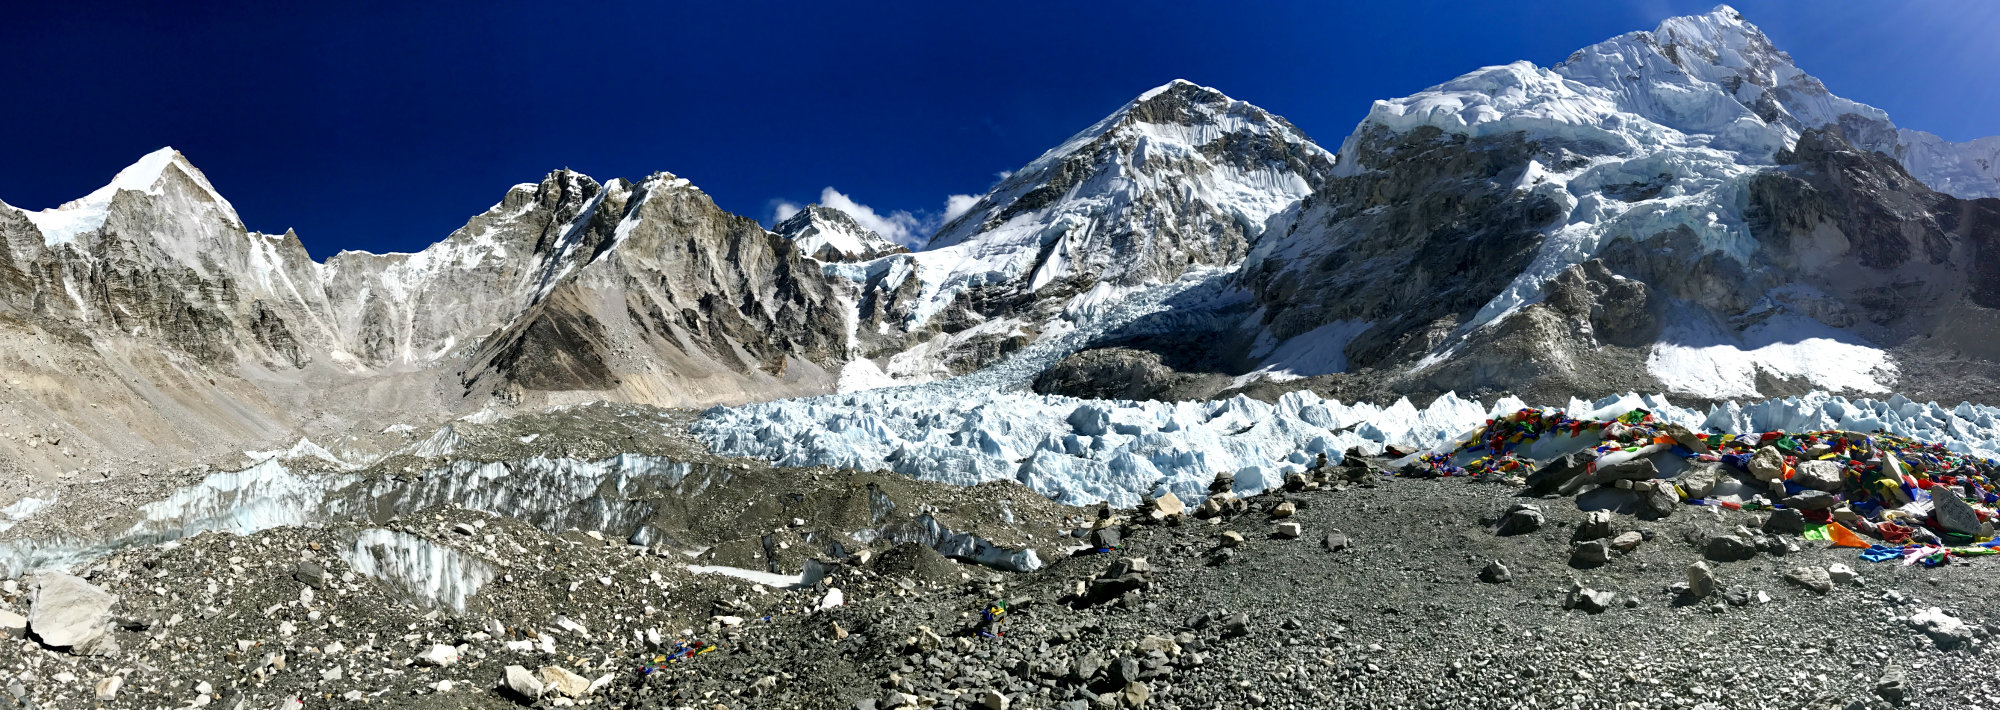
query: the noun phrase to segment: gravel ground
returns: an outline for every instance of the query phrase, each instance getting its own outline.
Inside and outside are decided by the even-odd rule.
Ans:
[[[785,532],[801,510],[844,521],[858,502],[832,492],[878,482],[904,511],[930,510],[992,538],[1034,536],[1049,563],[1033,573],[1007,573],[947,559],[922,545],[846,544],[848,555],[784,555],[786,565],[812,556],[831,571],[810,588],[784,589],[687,569],[689,551],[637,547],[574,530],[545,531],[512,519],[449,507],[422,510],[381,524],[360,521],[239,536],[208,533],[167,546],[127,549],[77,572],[120,598],[110,610],[118,649],[95,657],[49,647],[7,623],[18,642],[0,642],[0,701],[46,707],[274,707],[294,698],[308,707],[477,707],[561,706],[739,708],[976,707],[1045,708],[1697,708],[2000,707],[1980,658],[1996,621],[1982,603],[1997,575],[1992,561],[1930,569],[1860,562],[1853,551],[1791,536],[1770,536],[1747,561],[1711,562],[1719,591],[1699,601],[1675,591],[1711,536],[1762,525],[1757,513],[1688,506],[1659,521],[1611,515],[1610,533],[1641,532],[1639,545],[1597,566],[1573,566],[1572,546],[1587,517],[1569,498],[1528,499],[1506,484],[1364,476],[1365,482],[1251,497],[1233,515],[1154,521],[1140,511],[1117,511],[1118,550],[1065,556],[1096,512],[1051,506],[1011,482],[967,490],[906,481],[894,486],[861,472],[774,470],[746,462],[724,497],[747,511],[739,537]],[[492,576],[458,608],[355,566],[357,542],[372,534],[406,541],[434,569],[483,569]],[[1961,644],[1949,649],[1906,621],[1934,606],[1966,622]],[[1788,570],[1851,565],[1862,577],[1820,594],[1783,579]],[[1525,534],[1497,535],[1504,513],[1522,502],[1540,507],[1546,524]],[[32,577],[0,592],[1,606],[34,616]],[[680,640],[715,644],[717,651],[666,665],[654,660]],[[552,682],[535,698],[504,689],[507,667]],[[1010,604],[1000,638],[981,636],[981,612],[997,600]],[[1569,608],[1577,586],[1609,594],[1600,613]],[[715,523],[690,520],[674,532],[715,543]],[[1509,569],[1508,582],[1480,580],[1493,560]],[[836,587],[845,603],[816,611]],[[396,555],[364,551],[385,568]],[[796,503],[756,508],[761,497]],[[98,699],[111,676],[121,687]],[[1004,496],[1009,507],[977,506]]]

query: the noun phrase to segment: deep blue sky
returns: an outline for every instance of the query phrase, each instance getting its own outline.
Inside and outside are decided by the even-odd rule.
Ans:
[[[1280,113],[1332,149],[1377,99],[1405,95],[1478,67],[1524,59],[1547,65],[1590,43],[1712,7],[1713,2],[1398,2],[1372,3],[719,3],[463,3],[12,3],[0,31],[0,201],[37,210],[84,195],[144,153],[167,144],[186,152],[257,231],[296,229],[317,258],[342,249],[415,250],[444,236],[517,184],[566,166],[602,179],[667,170],[690,179],[729,210],[767,220],[776,201],[812,202],[828,185],[879,211],[941,212],[948,194],[984,192],[998,171],[1013,169],[1152,86],[1185,77]],[[1901,124],[1960,140],[2000,133],[2000,4],[1982,0],[1893,3],[1743,0],[1733,4],[1836,93],[1884,108]]]

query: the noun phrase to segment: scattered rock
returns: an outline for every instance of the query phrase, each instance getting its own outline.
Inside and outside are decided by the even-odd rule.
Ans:
[[[1271,512],[1272,519],[1281,519],[1290,517],[1296,514],[1297,508],[1293,502],[1289,501],[1285,501],[1274,507]]]
[[[123,677],[116,674],[107,676],[96,683],[94,689],[96,698],[103,701],[107,701],[115,699],[124,682]]]
[[[1859,577],[1854,569],[1844,564],[1836,563],[1829,566],[1827,570],[1828,576],[1834,584],[1845,585],[1853,582]]]
[[[1816,566],[1800,566],[1786,571],[1782,576],[1784,580],[1792,584],[1823,595],[1832,591],[1834,584],[1827,570]]]
[[[1503,536],[1511,536],[1524,534],[1538,530],[1545,524],[1546,520],[1540,509],[1531,505],[1519,504],[1504,515],[1496,533]]]
[[[292,575],[295,580],[313,589],[324,589],[326,585],[326,572],[322,566],[312,561],[300,561],[294,567]]]
[[[1592,540],[1578,543],[1573,546],[1569,564],[1578,567],[1594,567],[1606,564],[1609,560],[1609,545],[1603,540]]]
[[[977,707],[986,710],[1009,710],[1011,702],[1007,695],[991,689],[986,689],[979,692],[976,697]]]
[[[455,647],[443,644],[435,644],[417,656],[417,660],[427,665],[438,667],[450,666],[459,662],[460,654]]]
[[[545,666],[540,671],[540,679],[545,689],[572,698],[581,698],[588,694],[591,683],[585,678],[560,666]]]
[[[1796,535],[1804,533],[1806,529],[1806,521],[1800,510],[1789,508],[1775,510],[1765,521],[1762,528],[1765,532]]]
[[[1511,581],[1511,571],[1498,560],[1492,560],[1479,572],[1479,579],[1484,582],[1491,583],[1505,583]]]
[[[1687,580],[1687,591],[1690,596],[1697,599],[1705,598],[1714,592],[1716,580],[1713,571],[1706,563],[1697,561],[1686,568]]]
[[[1609,543],[1612,548],[1622,552],[1631,552],[1637,549],[1645,539],[1642,533],[1635,531],[1629,531],[1613,537]]]
[[[1909,685],[1905,676],[1900,671],[1889,671],[1879,677],[1873,689],[1875,694],[1891,704],[1899,707],[1908,703],[1908,695]]]
[[[1908,624],[1928,636],[1939,649],[1948,650],[1961,648],[1969,644],[1975,635],[1972,628],[1959,619],[1943,612],[1939,607],[1932,607],[1927,610],[1912,616],[1908,619]]]
[[[504,686],[520,698],[531,701],[539,698],[544,690],[544,684],[535,675],[519,665],[510,665],[505,668],[503,678]]]
[[[1184,515],[1186,511],[1186,506],[1173,492],[1167,492],[1153,500],[1149,516],[1156,521],[1163,521],[1167,519]]]
[[[1707,559],[1717,561],[1738,561],[1751,559],[1756,555],[1756,548],[1748,541],[1736,535],[1718,535],[1709,538],[1704,546],[1704,555]]]
[[[1570,591],[1564,603],[1564,608],[1584,611],[1590,614],[1600,614],[1613,607],[1616,602],[1616,596],[1613,592],[1596,590],[1579,586],[1573,586]]]
[[[1588,541],[1611,537],[1614,533],[1612,516],[1609,512],[1601,511],[1593,511],[1585,515],[1584,521],[1578,526],[1572,541]]]
[[[1243,536],[1238,532],[1233,530],[1225,530],[1220,533],[1221,544],[1226,547],[1237,547],[1243,544],[1245,540]]]
[[[1274,533],[1276,537],[1283,539],[1296,539],[1302,535],[1302,531],[1300,523],[1288,521],[1277,524]]]
[[[1327,533],[1323,543],[1326,549],[1331,552],[1338,552],[1344,550],[1350,549],[1352,545],[1350,537],[1338,530],[1334,530]]]

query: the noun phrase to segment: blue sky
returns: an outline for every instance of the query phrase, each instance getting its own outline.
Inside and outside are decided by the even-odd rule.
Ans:
[[[0,200],[33,210],[54,206],[103,185],[120,168],[163,144],[181,149],[234,204],[252,230],[296,229],[317,258],[344,249],[412,251],[441,238],[499,199],[507,187],[564,166],[604,179],[669,171],[693,181],[726,209],[769,221],[775,205],[819,201],[828,188],[885,216],[904,210],[913,233],[938,217],[952,194],[981,194],[993,181],[1147,89],[1178,77],[1197,81],[1285,116],[1332,149],[1377,99],[1406,95],[1480,66],[1525,59],[1547,65],[1592,42],[1713,7],[1713,2],[1403,2],[1387,3],[663,3],[609,2],[578,8],[565,3],[18,3],[0,26],[0,80],[12,106],[0,111]],[[1983,0],[1871,3],[1743,0],[1731,3],[1838,94],[1883,108],[1900,124],[1960,141],[2000,131],[2000,4]]]

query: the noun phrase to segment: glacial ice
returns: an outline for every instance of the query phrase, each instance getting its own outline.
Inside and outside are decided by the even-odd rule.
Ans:
[[[1120,508],[1136,505],[1142,495],[1171,491],[1185,500],[1199,500],[1216,473],[1233,472],[1239,494],[1280,486],[1285,474],[1306,469],[1321,452],[1336,464],[1352,446],[1375,455],[1392,445],[1405,452],[1453,447],[1488,418],[1527,406],[1508,396],[1489,406],[1448,393],[1420,409],[1405,398],[1388,407],[1323,399],[1308,391],[1291,392],[1271,404],[1241,396],[1225,400],[1189,402],[1090,400],[995,390],[977,395],[908,387],[709,410],[692,429],[719,454],[762,458],[783,466],[827,466],[889,470],[920,479],[963,485],[1013,479],[1061,503],[1079,505],[1107,501]],[[1612,417],[1639,407],[1697,430],[1738,434],[1776,429],[1881,431],[1937,443],[1966,454],[2000,458],[2000,408],[1964,403],[1953,409],[1892,396],[1888,401],[1820,393],[1698,410],[1673,405],[1665,395],[1625,395],[1588,402],[1573,399],[1561,407],[1573,416]]]
[[[478,559],[407,533],[371,527],[359,532],[352,547],[341,551],[341,556],[355,572],[383,581],[420,602],[448,607],[455,612],[464,612],[469,599],[497,575],[492,567]]]

